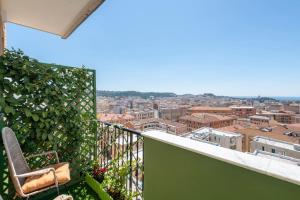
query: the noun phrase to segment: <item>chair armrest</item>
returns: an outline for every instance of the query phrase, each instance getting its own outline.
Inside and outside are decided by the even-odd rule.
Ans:
[[[56,177],[55,173],[55,169],[53,168],[48,168],[44,169],[38,170],[23,174],[15,175],[17,178],[24,178],[34,176],[42,175],[47,173],[51,171],[53,171],[53,172]]]
[[[15,177],[20,178],[25,178],[35,176],[42,175],[52,171],[53,173],[55,184],[55,185],[58,189],[58,181],[55,170],[54,168],[48,168],[44,169],[38,170],[23,174],[17,175],[15,175]]]
[[[57,163],[59,163],[59,160],[58,155],[56,151],[48,151],[50,152],[45,152],[38,154],[32,155],[25,158],[28,159],[32,159],[30,158],[45,156],[53,154],[55,155]]]

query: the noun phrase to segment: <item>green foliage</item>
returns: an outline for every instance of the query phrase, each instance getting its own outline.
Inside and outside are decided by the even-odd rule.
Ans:
[[[120,162],[122,162],[118,159],[114,159],[116,160],[111,161],[107,173],[106,171],[104,182],[102,183],[106,188],[106,189],[109,193],[114,199],[119,199],[131,200],[138,196],[138,193],[134,192],[129,192],[126,188],[126,181],[128,181],[131,173],[130,170],[132,168],[136,168],[136,164],[134,161],[130,166],[130,162],[128,161],[124,163],[120,166]]]
[[[21,144],[23,151],[30,153],[38,151],[57,150],[64,161],[69,161],[74,163],[82,161],[82,150],[88,151],[85,156],[94,149],[86,143],[88,136],[92,137],[90,120],[95,119],[95,102],[94,104],[95,92],[93,83],[94,73],[84,68],[77,68],[63,67],[41,63],[27,56],[21,50],[6,50],[4,55],[0,59],[0,90],[2,94],[0,98],[0,112],[3,116],[4,125],[11,127],[16,132],[18,139]]]

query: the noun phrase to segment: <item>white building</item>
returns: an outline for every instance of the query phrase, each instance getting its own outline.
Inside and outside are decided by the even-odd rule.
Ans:
[[[260,157],[266,158],[272,160],[274,160],[287,163],[290,164],[300,166],[300,159],[298,159],[290,157],[277,154],[270,153],[265,151],[257,150],[254,152],[250,154]]]
[[[255,137],[254,137],[252,143],[251,141],[251,146],[250,148],[251,152],[254,152],[258,150],[268,152],[274,154],[278,154],[284,156],[292,157],[293,158],[300,159],[300,145],[287,142],[270,138],[258,136],[257,136]]]
[[[205,127],[200,129],[184,135],[183,137],[189,138],[195,140],[203,142],[205,142],[220,146],[226,148],[235,150],[240,151],[242,151],[242,140],[243,136],[240,134],[231,132],[223,131],[222,131],[215,129]]]

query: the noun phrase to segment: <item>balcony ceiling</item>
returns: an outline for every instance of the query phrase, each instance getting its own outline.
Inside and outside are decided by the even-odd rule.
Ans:
[[[1,13],[3,22],[8,22],[17,24],[32,28],[51,33],[61,36],[63,38],[67,38],[86,18],[102,4],[104,0],[1,0]]]

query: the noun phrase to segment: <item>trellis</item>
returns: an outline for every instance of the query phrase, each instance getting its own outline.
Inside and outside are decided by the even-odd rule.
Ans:
[[[62,127],[56,127],[57,129],[53,135],[52,141],[57,141],[47,147],[58,151],[63,161],[67,161],[71,163],[72,173],[72,179],[76,181],[92,162],[95,157],[96,139],[95,140],[97,127],[96,124],[96,75],[95,70],[86,69],[82,69],[58,65],[38,63],[41,65],[39,66],[47,67],[52,70],[57,71],[57,73],[65,73],[64,76],[71,76],[74,70],[81,70],[85,75],[86,80],[84,90],[80,95],[80,97],[72,96],[67,96],[68,92],[64,92],[64,94],[68,100],[64,103],[65,109],[71,113],[80,113],[80,117],[83,119],[82,123],[77,126],[82,126],[81,133],[73,137]],[[14,190],[10,184],[7,163],[3,146],[2,139],[1,137],[0,150],[0,192],[4,199],[11,199],[14,194]],[[30,164],[33,168],[47,165],[52,159],[40,159],[38,160],[31,160]],[[36,131],[34,130],[26,131],[19,127],[19,129],[14,129],[17,135],[28,134]],[[2,113],[0,124],[2,123],[7,126],[13,124],[13,122],[8,121]],[[67,145],[73,143],[73,142],[77,144],[77,148],[68,149]],[[72,158],[63,156],[68,153],[68,152],[72,154]],[[70,86],[60,85],[61,90],[65,89]],[[73,131],[78,131],[75,126]],[[33,152],[25,152],[25,154],[29,154]],[[64,123],[69,122],[66,118]],[[42,148],[38,150],[42,151]]]

